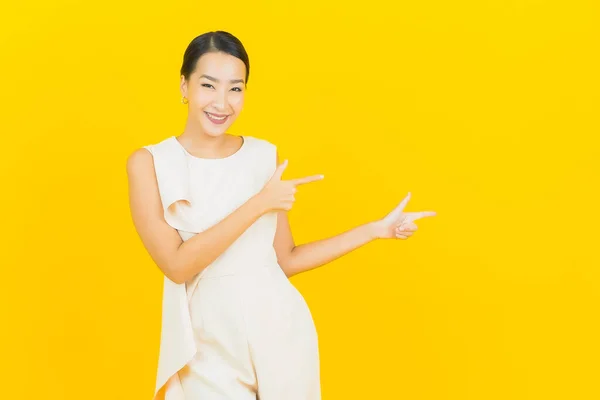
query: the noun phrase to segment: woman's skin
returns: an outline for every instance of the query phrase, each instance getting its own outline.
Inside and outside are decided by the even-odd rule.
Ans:
[[[177,231],[165,221],[151,154],[144,147],[134,151],[127,160],[130,206],[133,223],[145,247],[153,260],[165,275],[175,283],[183,283],[191,279],[209,265],[222,253],[263,214],[273,211],[278,212],[276,236],[273,244],[279,264],[288,277],[322,266],[376,239],[406,239],[412,236],[417,229],[415,221],[421,218],[436,215],[434,211],[420,212],[404,212],[410,193],[384,218],[364,224],[334,236],[305,244],[295,245],[286,213],[292,208],[298,186],[322,180],[322,174],[289,180],[283,180],[282,175],[287,165],[287,160],[280,164],[278,154],[276,171],[261,191],[218,223],[183,242]],[[223,158],[235,153],[242,145],[242,138],[225,133],[239,115],[243,107],[246,86],[245,79],[246,70],[243,61],[223,52],[206,53],[199,59],[194,71],[187,81],[182,75],[180,87],[182,96],[188,99],[188,115],[184,131],[177,139],[190,154],[204,158]],[[224,124],[213,124],[205,113],[228,116]]]

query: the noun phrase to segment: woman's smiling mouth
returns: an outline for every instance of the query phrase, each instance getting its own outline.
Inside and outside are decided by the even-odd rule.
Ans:
[[[207,112],[204,112],[207,116],[210,121],[216,124],[221,124],[225,122],[229,116],[225,114],[220,116],[216,114],[212,114]]]

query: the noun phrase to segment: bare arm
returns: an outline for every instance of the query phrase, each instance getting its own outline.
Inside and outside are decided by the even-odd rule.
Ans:
[[[278,223],[275,241],[275,247],[277,251],[279,263],[288,278],[294,275],[316,268],[332,261],[376,239],[406,239],[412,236],[417,229],[415,220],[436,215],[435,211],[413,212],[402,212],[410,196],[410,194],[391,212],[382,219],[367,223],[354,228],[332,237],[300,245],[295,245],[291,233],[286,213],[279,213],[281,219]]]
[[[165,221],[155,173],[153,165],[153,155],[145,149],[141,148],[133,152],[127,160],[127,172],[128,176],[130,209],[134,225],[145,247],[156,264],[169,279],[176,283],[184,283],[203,270],[215,260],[222,253],[265,212],[262,203],[253,197],[221,221],[205,231],[199,233],[188,240],[183,241],[176,230]]]
[[[351,229],[335,236],[308,243],[295,246],[291,252],[287,261],[282,268],[288,277],[319,267],[332,261],[378,238],[374,227],[372,223],[367,223]]]

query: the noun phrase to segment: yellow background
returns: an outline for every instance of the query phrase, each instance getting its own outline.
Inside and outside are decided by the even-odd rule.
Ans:
[[[325,180],[303,188],[289,217],[297,244],[328,237],[385,215],[411,190],[407,211],[436,210],[439,216],[420,221],[418,233],[408,241],[383,240],[369,244],[322,268],[291,278],[311,307],[320,337],[323,399],[599,399],[599,199],[599,7],[596,1],[523,0],[377,1],[363,3],[308,1],[169,2],[161,6],[144,2],[31,2],[4,4],[0,19],[2,114],[0,119],[2,196],[1,361],[2,399],[150,399],[154,386],[159,339],[162,275],[146,253],[130,221],[124,160],[134,149],[182,132],[187,107],[180,103],[179,74],[183,53],[191,38],[210,30],[226,29],[241,39],[250,55],[251,69],[245,110],[229,132],[258,136],[276,143],[282,156],[290,161],[284,179],[323,172]]]

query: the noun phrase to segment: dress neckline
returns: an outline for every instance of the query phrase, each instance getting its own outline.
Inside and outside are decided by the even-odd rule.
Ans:
[[[192,159],[201,161],[214,162],[223,161],[235,158],[241,154],[247,146],[248,138],[247,136],[241,135],[240,136],[243,140],[242,144],[238,150],[229,156],[217,158],[210,158],[200,157],[193,155],[187,151],[184,146],[180,143],[176,136],[172,135],[171,139],[175,141],[178,146],[188,157]]]

